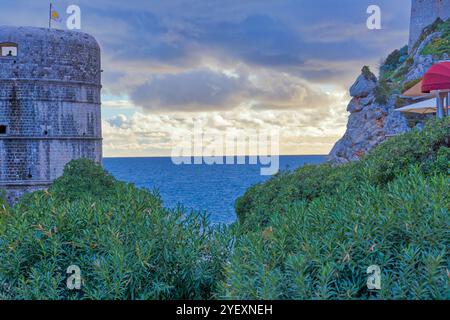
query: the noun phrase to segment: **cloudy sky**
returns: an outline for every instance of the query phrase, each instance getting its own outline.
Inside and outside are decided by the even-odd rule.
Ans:
[[[65,20],[67,5],[74,4],[80,6],[82,13],[82,30],[95,36],[102,47],[103,79],[103,128],[105,156],[154,156],[169,155],[173,145],[172,136],[192,130],[194,124],[200,125],[206,133],[220,134],[230,129],[243,135],[252,130],[279,129],[281,142],[280,150],[282,154],[326,154],[345,130],[347,118],[348,89],[365,64],[376,70],[381,58],[407,43],[410,0],[163,0],[55,0],[56,8]],[[10,25],[47,26],[49,0],[0,0],[0,24]],[[368,30],[366,26],[367,7],[372,4],[380,5],[382,12],[382,30]],[[65,22],[54,26],[63,29]]]

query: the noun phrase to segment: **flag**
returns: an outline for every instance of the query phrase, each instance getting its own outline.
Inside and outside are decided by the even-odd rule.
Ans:
[[[49,21],[49,30],[51,27],[51,23],[52,21],[61,22],[61,18],[59,14],[56,10],[53,10],[53,8],[54,0],[50,0],[50,4]]]
[[[51,15],[51,20],[58,22],[62,21],[61,20],[61,18],[59,14],[56,10],[52,10]]]
[[[51,19],[52,20],[58,22],[62,21],[61,20],[59,13],[55,10],[53,10],[54,0],[50,0]]]

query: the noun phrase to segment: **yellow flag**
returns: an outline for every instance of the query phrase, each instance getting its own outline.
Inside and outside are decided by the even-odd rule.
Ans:
[[[61,19],[59,13],[55,10],[52,9],[54,4],[54,0],[50,0],[51,17],[51,20],[59,22]]]
[[[51,13],[51,19],[54,21],[60,21],[60,17],[59,13],[55,10],[54,9]]]

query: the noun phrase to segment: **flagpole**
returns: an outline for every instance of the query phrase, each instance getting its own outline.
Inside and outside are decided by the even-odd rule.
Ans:
[[[51,29],[51,25],[52,11],[52,0],[50,0],[49,13],[49,20],[48,24],[50,30]]]

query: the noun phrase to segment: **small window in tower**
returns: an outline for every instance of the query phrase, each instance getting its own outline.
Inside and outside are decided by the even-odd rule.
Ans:
[[[3,125],[0,125],[0,135],[5,135],[7,132],[7,126]]]
[[[0,49],[1,57],[17,57],[18,53],[18,48],[17,44],[13,43],[0,43]]]

